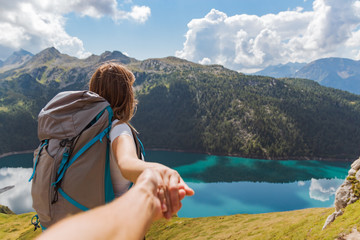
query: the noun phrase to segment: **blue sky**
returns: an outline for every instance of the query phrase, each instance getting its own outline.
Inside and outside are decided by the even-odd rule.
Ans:
[[[160,57],[175,56],[203,64],[221,64],[232,69],[247,72],[259,70],[267,66],[290,62],[307,62],[324,57],[345,57],[360,60],[360,0],[208,0],[80,0],[76,1],[66,0],[0,0],[0,32],[5,34],[0,34],[0,59],[4,59],[14,51],[21,48],[36,53],[47,47],[53,46],[63,53],[82,58],[94,54],[100,54],[107,50],[118,50],[140,60]]]
[[[143,25],[133,21],[128,21],[116,24],[108,17],[100,19],[92,19],[88,17],[80,17],[73,14],[67,16],[69,19],[66,25],[66,29],[69,34],[83,39],[85,49],[93,53],[100,54],[106,50],[118,50],[123,51],[138,59],[143,59],[155,57],[159,57],[174,56],[176,51],[181,49],[185,40],[185,35],[187,31],[187,24],[193,19],[202,18],[212,9],[216,9],[224,12],[229,15],[244,14],[264,15],[270,13],[276,13],[301,6],[310,10],[312,6],[312,1],[305,2],[302,0],[277,0],[273,1],[265,0],[155,0],[151,1],[133,1],[139,5],[145,5],[151,7],[151,16]],[[96,33],[103,36],[94,36]]]

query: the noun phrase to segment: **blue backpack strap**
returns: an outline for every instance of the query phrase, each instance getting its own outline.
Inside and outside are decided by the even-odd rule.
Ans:
[[[72,157],[70,161],[67,161],[68,155],[65,155],[66,152],[64,153],[62,162],[58,171],[58,177],[56,181],[51,184],[54,186],[60,182],[64,175],[66,171],[71,165],[73,163],[88,149],[95,143],[99,140],[102,144],[103,142],[103,138],[108,135],[111,129],[111,128],[113,112],[110,106],[108,106],[98,114],[97,118],[99,118],[103,113],[106,109],[108,111],[109,119],[109,123],[108,127],[92,139],[84,146]]]
[[[137,138],[139,142],[141,147],[141,151],[145,158],[145,150],[143,144],[139,138],[138,137],[137,135],[136,138]]]
[[[110,105],[108,106],[97,115],[96,120],[96,121],[101,117],[105,110],[109,111],[108,112],[108,122],[111,123],[112,123],[113,113],[113,112]]]
[[[112,201],[115,197],[113,186],[111,178],[110,167],[110,144],[108,141],[107,146],[106,156],[105,171],[105,187],[104,185],[105,193],[105,202],[108,203]]]
[[[44,142],[40,147],[39,151],[36,157],[34,166],[32,175],[31,176],[29,180],[28,179],[29,183],[33,178],[35,174],[36,169],[39,158],[40,155],[43,149],[47,144],[48,146],[48,142],[49,140],[47,139],[45,140],[44,141]]]
[[[101,117],[105,110],[107,110],[109,116],[108,123],[109,121],[108,127],[92,139],[76,153],[74,157],[67,163],[68,155],[64,153],[61,167],[58,171],[58,179],[51,185],[55,185],[63,179],[64,174],[69,167],[88,149],[95,143],[99,141],[103,143],[103,139],[106,135],[109,139],[109,133],[111,129],[112,124],[113,112],[110,106],[108,106],[98,114],[96,118],[96,121]],[[105,202],[108,203],[114,199],[114,193],[111,179],[110,170],[110,144],[107,140],[107,145],[105,167],[104,181],[105,187],[104,185],[105,193]],[[58,192],[69,202],[81,210],[85,211],[89,210],[89,209],[73,199],[67,194],[59,186]]]
[[[112,125],[113,112],[111,107],[109,105],[106,109],[108,112],[108,121],[109,123],[108,128],[109,130],[107,134],[107,139],[108,137],[107,144],[106,158],[105,169],[105,187],[104,185],[105,193],[105,202],[107,203],[111,201],[115,198],[114,189],[113,191],[113,186],[111,178],[110,167],[110,144],[111,144],[109,140],[110,139],[109,135]]]
[[[114,198],[114,193],[111,179],[110,170],[110,153],[109,155],[110,149],[110,145],[108,142],[107,145],[106,159],[105,168],[105,202],[107,203],[111,202]],[[60,188],[58,188],[58,192],[70,203],[83,211],[86,211],[90,209],[88,208],[76,201],[67,194]]]
[[[47,228],[42,225],[41,224],[40,222],[40,226],[42,230],[43,233]]]
[[[82,210],[85,211],[89,210],[90,209],[86,207],[76,201],[63,191],[62,188],[59,188],[58,191],[65,199],[73,205]]]
[[[65,149],[63,155],[63,157],[58,170],[57,172],[58,176],[62,171],[65,166],[66,162],[67,163],[69,156],[69,149]]]

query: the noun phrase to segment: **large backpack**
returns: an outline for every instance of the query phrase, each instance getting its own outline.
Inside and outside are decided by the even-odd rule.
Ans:
[[[64,217],[102,205],[113,200],[114,196],[110,173],[110,162],[109,158],[110,152],[109,133],[111,129],[113,114],[111,107],[107,101],[95,93],[88,91],[68,91],[59,93],[40,111],[38,118],[38,136],[41,143],[34,153],[34,162],[33,173],[29,181],[32,181],[32,191],[33,207],[36,211],[41,223],[43,230],[47,228]],[[142,156],[140,144],[136,135],[133,131],[138,157]]]

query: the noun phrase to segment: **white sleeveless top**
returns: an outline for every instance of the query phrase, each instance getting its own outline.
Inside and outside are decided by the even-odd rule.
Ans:
[[[118,197],[127,192],[130,186],[131,182],[123,177],[119,168],[115,157],[113,152],[112,145],[113,141],[118,137],[122,135],[127,135],[131,137],[133,140],[133,136],[130,127],[126,124],[125,123],[121,124],[115,124],[119,121],[118,120],[114,120],[111,131],[110,132],[111,149],[110,162],[110,168],[111,178],[113,186],[115,197]],[[142,159],[144,159],[143,156]],[[134,144],[135,146],[135,141]]]

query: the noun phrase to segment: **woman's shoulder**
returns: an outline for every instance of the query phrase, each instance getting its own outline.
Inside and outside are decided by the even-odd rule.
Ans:
[[[112,141],[117,137],[121,135],[127,135],[133,137],[132,132],[128,124],[124,123],[119,123],[118,120],[115,120],[112,125],[112,127],[110,133],[110,140]]]

